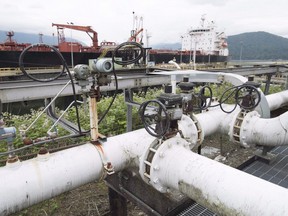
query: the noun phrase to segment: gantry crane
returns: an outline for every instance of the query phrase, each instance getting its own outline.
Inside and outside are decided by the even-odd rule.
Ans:
[[[59,30],[63,30],[65,28],[81,31],[83,31],[87,33],[88,35],[92,40],[92,47],[95,49],[99,49],[98,42],[98,33],[91,28],[91,26],[83,26],[67,24],[58,24],[52,23],[52,27],[55,26],[57,27],[58,37],[58,41],[61,42],[65,42],[65,40],[64,33],[60,34],[59,31]],[[88,33],[92,33],[93,34],[92,36]]]

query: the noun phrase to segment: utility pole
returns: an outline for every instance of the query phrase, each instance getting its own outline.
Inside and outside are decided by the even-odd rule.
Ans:
[[[71,30],[71,39],[70,43],[71,53],[71,64],[72,70],[74,68],[74,64],[73,49],[73,43],[72,32],[72,28]],[[74,24],[73,22],[67,22],[67,24],[71,25],[75,25]]]

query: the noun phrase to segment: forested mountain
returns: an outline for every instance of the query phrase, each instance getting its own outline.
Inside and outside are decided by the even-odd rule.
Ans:
[[[229,36],[227,40],[229,49],[229,55],[231,60],[240,60],[241,51],[242,49],[242,53],[241,60],[267,60],[288,59],[288,39],[283,37],[278,36],[276,35],[261,31],[262,32],[253,32],[240,34],[232,36]]]

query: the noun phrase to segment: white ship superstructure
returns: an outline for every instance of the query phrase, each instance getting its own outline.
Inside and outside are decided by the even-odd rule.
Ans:
[[[200,24],[200,27],[194,28],[189,29],[185,35],[183,35],[182,42],[182,51],[189,51],[194,52],[195,50],[197,55],[211,55],[228,56],[228,45],[226,40],[227,38],[224,32],[218,30],[214,22],[212,21],[210,22],[206,21],[205,16],[202,16]]]

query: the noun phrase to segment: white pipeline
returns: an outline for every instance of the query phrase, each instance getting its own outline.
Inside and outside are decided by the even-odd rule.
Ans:
[[[254,145],[271,146],[288,145],[288,111],[277,117],[269,119],[264,119],[259,116],[257,112],[254,111],[247,114],[245,117],[241,127],[240,136],[240,142],[245,145]]]
[[[201,126],[202,132],[203,130],[204,137],[207,137],[218,132],[222,133],[223,134],[227,134],[229,131],[230,126],[232,121],[235,117],[235,115],[241,110],[238,108],[233,112],[228,114],[224,112],[219,108],[215,108],[211,110],[210,111],[197,114],[195,117]],[[228,110],[232,110],[234,106],[235,105],[225,105],[224,108]]]
[[[259,144],[260,145],[269,146],[288,145],[288,137],[287,133],[288,127],[288,113],[287,113],[275,118],[261,118],[262,115],[261,110],[263,109],[257,109],[256,108],[257,112],[253,111],[252,114],[246,116],[241,126],[240,133],[240,142],[243,146]],[[231,113],[228,114],[223,112],[220,108],[214,108],[207,112],[205,112],[195,115],[195,119],[196,118],[202,130],[203,136],[206,137],[216,133],[220,133],[228,135],[230,133],[232,133],[234,125],[240,109],[238,106],[237,109]],[[288,91],[284,91],[266,96],[267,100],[267,105],[271,111],[275,110],[288,104]],[[225,110],[229,110],[233,109],[234,105],[225,105],[224,108]],[[229,136],[232,137],[232,134]],[[259,115],[255,114],[258,113]]]
[[[101,179],[107,171],[103,167],[116,172],[131,166],[137,166],[140,158],[155,138],[147,134],[146,130],[142,129],[110,138],[99,148],[91,144],[87,144],[48,155],[41,155],[34,159],[13,163],[0,168],[0,215],[7,215],[93,181]],[[286,202],[288,198],[287,190],[221,164],[192,153],[189,149],[180,145],[182,138],[179,142],[173,141],[169,148],[165,145],[161,145],[155,154],[156,160],[152,162],[153,167],[151,176],[153,184],[161,184],[160,188],[173,188],[179,190],[198,202],[223,215],[288,215],[288,206]],[[265,145],[288,145],[288,112],[274,119],[263,119],[252,112],[245,117],[241,129],[241,142]],[[219,110],[212,110],[206,113],[199,114],[196,116],[206,137],[218,131],[227,133],[233,122],[233,114],[228,115]],[[190,142],[195,144],[195,136]],[[195,135],[187,131],[186,135]],[[196,126],[190,126],[196,131]],[[192,123],[188,121],[187,125]]]
[[[288,105],[288,90],[284,91],[283,91],[276,93],[268,95],[266,97],[269,107],[271,111],[278,109],[286,105]]]
[[[143,163],[143,155],[154,139],[144,129],[109,138],[100,149],[91,144],[87,144],[48,155],[42,155],[30,160],[13,164],[0,168],[0,215],[7,215],[87,183],[100,179],[105,173],[102,166],[110,162],[116,172],[139,163],[139,157]],[[187,142],[178,136],[164,142],[158,149],[152,162],[151,181],[154,185],[160,185],[159,190],[174,188],[194,199],[201,204],[222,215],[288,215],[288,207],[285,202],[288,198],[287,190],[278,186],[229,167],[196,154],[192,153]]]
[[[53,197],[70,190],[78,187],[101,177],[103,172],[101,164],[101,160],[99,156],[97,158],[97,150],[93,145],[88,144],[62,151],[49,155],[41,155],[36,158],[22,162],[12,163],[0,168],[0,215],[7,215]]]
[[[106,172],[104,172],[103,165],[111,164],[114,171],[119,171],[130,166],[137,165],[141,154],[154,139],[154,138],[148,135],[146,131],[143,129],[137,131],[124,134],[110,138],[102,145],[102,148],[97,148],[91,144],[87,144],[72,148],[48,155],[40,155],[36,158],[21,162],[12,163],[0,168],[0,215],[7,215],[58,195],[65,192],[73,189],[90,182],[101,179]]]
[[[243,172],[217,162],[192,152],[187,149],[184,142],[175,137],[171,146],[171,140],[163,143],[157,150],[151,164],[152,169],[150,174],[151,178],[150,183],[157,189],[162,192],[176,189],[219,215],[249,215],[253,216],[258,215],[265,216],[278,215],[276,216],[288,215],[288,207],[287,203],[288,197],[288,190],[276,185]]]

